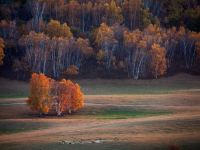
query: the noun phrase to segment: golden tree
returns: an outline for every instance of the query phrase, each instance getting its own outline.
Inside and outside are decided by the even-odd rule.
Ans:
[[[51,21],[47,24],[46,33],[47,34],[51,37],[62,37],[70,39],[73,35],[72,34],[70,30],[70,28],[66,23],[62,24],[58,21],[56,20],[49,20]]]
[[[5,57],[4,50],[5,44],[4,46],[4,41],[1,37],[0,40],[0,65],[4,64],[3,63],[3,58]]]
[[[39,74],[33,73],[31,78],[30,85],[30,95],[27,101],[27,103],[33,111],[34,110],[40,112],[40,114],[45,113],[43,114],[47,114],[49,111],[52,105],[52,100],[50,96],[50,79],[43,74]]]
[[[154,77],[157,78],[157,77],[165,74],[167,68],[166,63],[166,52],[165,48],[162,47],[158,44],[153,44],[150,51],[151,61],[151,70]]]

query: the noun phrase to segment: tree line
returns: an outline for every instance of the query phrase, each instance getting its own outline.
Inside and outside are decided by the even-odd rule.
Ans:
[[[16,75],[16,77],[22,78],[26,75],[30,75],[34,72],[46,74],[54,78],[70,77],[74,76],[85,77],[113,77],[116,75],[135,79],[146,78],[157,78],[166,74],[179,70],[190,72],[199,72],[200,39],[199,26],[200,14],[199,1],[195,0],[167,0],[165,1],[159,0],[71,0],[67,1],[63,0],[32,0],[5,1],[1,0],[0,11],[1,11],[0,20],[0,29],[1,45],[0,59],[5,61],[2,70],[11,69]]]

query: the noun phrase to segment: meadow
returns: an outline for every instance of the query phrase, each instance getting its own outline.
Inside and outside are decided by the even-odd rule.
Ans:
[[[71,115],[67,115],[60,117],[50,114],[47,116],[40,116],[35,112],[31,111],[26,105],[26,101],[29,87],[27,82],[15,81],[2,78],[0,80],[0,149],[11,150],[21,150],[26,149],[35,150],[39,149],[60,150],[65,149],[70,150],[74,149],[87,150],[95,150],[99,149],[106,150],[118,149],[127,150],[140,149],[138,150],[148,149],[169,150],[174,147],[183,150],[191,149],[196,150],[200,148],[199,140],[200,138],[200,77],[184,74],[180,74],[171,77],[154,80],[105,80],[101,79],[93,80],[86,79],[82,80],[77,80],[85,94],[85,107],[81,110]]]

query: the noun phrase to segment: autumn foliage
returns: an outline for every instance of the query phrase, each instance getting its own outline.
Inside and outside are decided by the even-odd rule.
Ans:
[[[72,65],[68,67],[63,73],[65,75],[70,76],[74,76],[78,75],[79,71],[77,67],[74,65]]]
[[[43,74],[39,74],[33,73],[31,78],[30,87],[30,95],[28,100],[27,101],[28,107],[29,105],[32,110],[39,112],[41,114],[47,114],[51,111],[56,112],[58,116],[59,116],[66,112],[70,114],[84,107],[84,97],[79,85],[72,82],[73,81],[63,79],[60,81],[56,81],[50,78],[49,78]]]
[[[70,30],[70,26],[69,28],[68,25],[66,23],[62,24],[60,24],[60,22],[56,20],[49,20],[51,21],[47,24],[46,33],[48,35],[51,37],[55,37],[53,36],[59,37],[63,37],[68,38],[68,39],[72,37],[72,34]]]
[[[68,112],[70,115],[71,113],[72,112],[77,111],[77,110],[82,108],[84,106],[84,102],[83,93],[82,93],[78,84],[74,84],[72,81],[63,79],[60,81],[56,81],[52,80],[52,86],[51,91],[52,95],[52,99],[54,103],[53,105],[53,109],[54,107],[57,114],[57,115],[61,115],[64,112]]]
[[[151,59],[151,68],[153,76],[156,78],[161,75],[164,75],[167,69],[166,62],[166,52],[165,48],[159,47],[161,46],[157,44],[153,44],[150,51]]]
[[[30,107],[33,110],[37,111],[41,113],[48,113],[50,108],[51,108],[52,102],[50,98],[50,79],[48,78],[43,74],[39,74],[33,73],[35,74],[32,74],[30,85],[30,95],[28,100],[27,103]]]
[[[9,73],[12,76],[23,79],[28,78],[32,72],[42,73],[55,78],[67,77],[71,76],[75,77],[78,73],[78,77],[107,78],[130,78],[134,79],[155,78],[179,72],[195,73],[200,74],[200,22],[200,0],[25,0],[21,1],[3,0],[0,6],[0,35],[3,39],[5,44],[6,58],[1,47],[0,56],[0,65],[4,56],[4,67],[0,67],[7,72],[7,68],[12,68]]]

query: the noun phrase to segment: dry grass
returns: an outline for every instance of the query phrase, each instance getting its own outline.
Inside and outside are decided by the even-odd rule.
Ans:
[[[165,79],[149,81],[151,80],[139,81],[120,81],[96,80],[98,81],[86,80],[78,81],[84,88],[88,87],[89,93],[95,94],[95,92],[102,88],[103,84],[105,85],[104,90],[108,90],[113,91],[109,95],[102,91],[102,95],[85,95],[86,107],[82,110],[71,116],[66,116],[58,118],[54,116],[50,116],[43,118],[38,116],[27,108],[27,106],[23,104],[26,99],[17,99],[13,98],[0,100],[0,124],[6,124],[13,128],[12,133],[0,135],[0,149],[9,149],[13,150],[24,149],[33,149],[31,150],[42,149],[56,150],[69,149],[96,150],[101,149],[105,150],[120,149],[126,150],[139,149],[139,150],[146,149],[161,149],[167,150],[172,146],[177,147],[183,150],[189,149],[194,150],[200,149],[200,145],[199,141],[200,137],[200,106],[199,77],[194,77],[187,75],[181,75]],[[147,84],[148,84],[148,91],[152,87],[161,88],[165,85],[170,88],[171,86],[176,85],[175,89],[168,93],[160,93],[160,92],[153,94],[145,93],[145,95],[135,93],[131,94],[126,93],[123,88],[129,85],[129,88],[138,88]],[[75,141],[83,141],[94,140],[96,139],[110,140],[111,142],[100,144],[73,144],[75,145],[62,144],[58,141],[68,140]],[[148,113],[155,112],[158,114],[148,115],[144,115],[137,117],[137,112],[146,112]],[[115,91],[115,84],[121,92]],[[114,89],[106,87],[107,85],[112,86]],[[17,128],[24,126],[24,130]],[[94,89],[94,84],[99,87]],[[35,122],[37,124],[42,126],[35,126]]]

